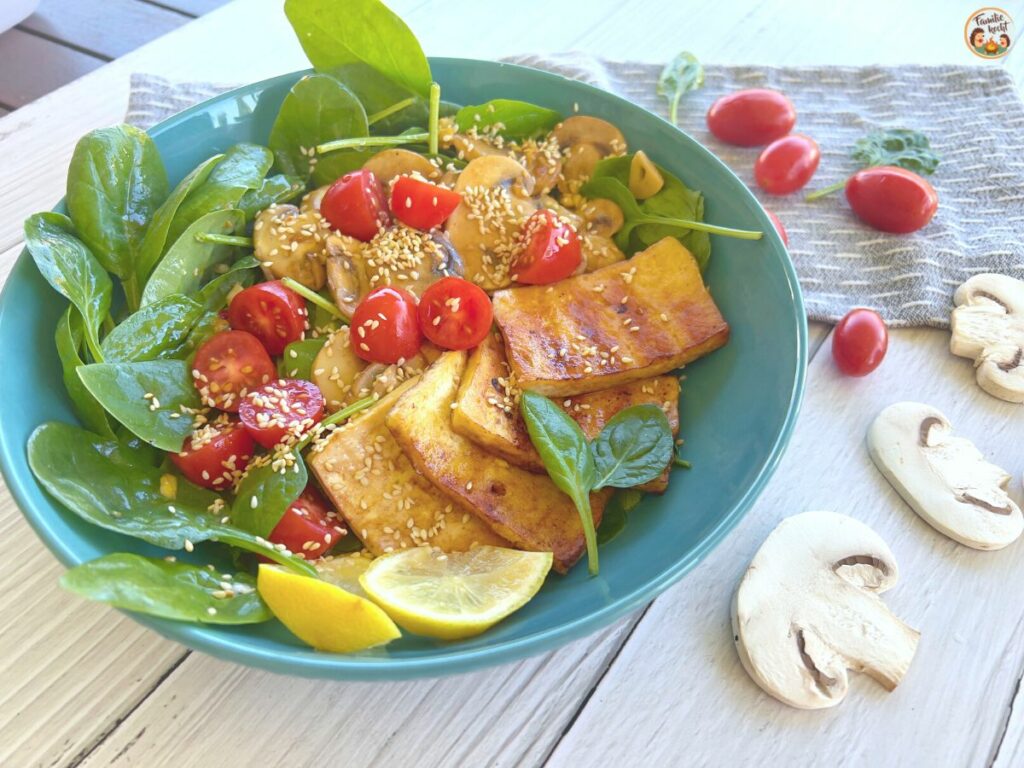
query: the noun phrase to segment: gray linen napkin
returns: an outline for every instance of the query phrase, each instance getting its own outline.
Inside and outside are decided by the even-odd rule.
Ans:
[[[800,278],[810,319],[835,322],[853,306],[877,308],[891,325],[948,327],[953,291],[970,276],[980,272],[997,272],[1024,279],[1024,251],[1018,242],[1024,234],[1024,107],[1010,75],[1002,69],[958,66],[844,67],[796,67],[708,66],[704,89],[687,95],[680,109],[680,127],[712,150],[743,178],[785,225],[790,237],[790,253]],[[703,115],[713,100],[724,93],[748,87],[771,87],[787,92],[798,108],[797,130],[813,136],[822,148],[822,163],[811,187],[824,186],[848,176],[856,168],[848,153],[856,139],[877,128],[909,127],[926,133],[943,160],[931,180],[940,198],[940,209],[930,225],[916,234],[895,236],[876,231],[859,222],[849,210],[842,193],[808,204],[800,193],[779,198],[764,194],[754,184],[752,168],[759,150],[733,147],[718,142],[707,130]],[[665,102],[654,90],[661,66],[602,60],[582,53],[515,57],[508,60],[555,72],[602,87],[662,116],[667,114]],[[232,86],[214,83],[174,83],[152,75],[133,74],[128,121],[144,127]]]

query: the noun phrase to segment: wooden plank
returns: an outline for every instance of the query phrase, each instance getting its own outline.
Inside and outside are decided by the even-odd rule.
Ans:
[[[201,16],[225,5],[232,0],[139,0],[146,4],[173,10],[196,17]]]
[[[116,58],[187,23],[192,17],[174,11],[134,0],[104,0],[101,13],[97,5],[79,0],[42,0],[38,10],[19,25],[20,29],[32,32],[51,40],[84,50],[96,56],[111,59]]]
[[[549,765],[715,765],[806,764],[812,754],[814,764],[937,765],[986,765],[1002,732],[1024,659],[1019,630],[1024,618],[1018,587],[1024,575],[1020,542],[1000,552],[977,552],[950,541],[917,517],[874,468],[864,446],[864,434],[875,415],[886,405],[905,399],[929,401],[947,414],[958,434],[974,439],[985,454],[1014,473],[1012,493],[1020,498],[1022,407],[990,398],[975,385],[972,364],[948,353],[948,333],[932,329],[893,332],[887,359],[879,370],[863,380],[841,377],[827,354],[819,354],[811,365],[807,397],[794,439],[776,477],[746,519],[690,578],[654,603],[553,755]],[[764,694],[744,673],[732,643],[729,613],[731,593],[760,543],[781,518],[810,509],[834,509],[866,522],[890,544],[900,565],[901,582],[884,597],[896,614],[923,632],[917,655],[902,686],[890,695],[864,676],[855,675],[848,699],[836,709],[808,713],[787,707]]]
[[[102,66],[104,60],[66,47],[16,28],[0,34],[0,102],[16,107],[22,106]]]

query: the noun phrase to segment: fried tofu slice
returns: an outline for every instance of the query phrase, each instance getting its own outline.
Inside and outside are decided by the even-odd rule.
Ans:
[[[378,555],[418,545],[431,545],[446,551],[466,551],[476,544],[509,546],[508,542],[477,518],[458,507],[419,475],[385,425],[385,416],[402,394],[416,384],[413,378],[384,397],[364,414],[333,432],[322,449],[311,454],[309,464],[325,493],[348,523],[350,528],[372,554]]]
[[[452,425],[456,432],[517,466],[539,473],[546,472],[543,463],[531,441],[519,409],[516,389],[512,381],[500,334],[489,334],[471,354],[456,398],[457,406],[452,412]],[[679,383],[675,376],[661,376],[629,383],[622,386],[556,401],[580,426],[589,439],[595,438],[614,415],[630,406],[649,403],[663,407],[675,437],[679,429],[678,403]],[[668,474],[668,468],[662,477],[640,487],[643,491],[662,493],[667,488]]]
[[[677,239],[667,237],[627,260],[546,286],[517,287],[496,292],[493,297],[494,318],[505,340],[509,364],[519,386],[553,397],[577,395],[613,387],[669,372],[726,344],[730,330],[703,283],[695,258]]]
[[[448,352],[441,356],[420,378],[419,383],[403,393],[386,418],[386,424],[415,467],[461,509],[472,513],[515,546],[532,551],[552,551],[555,569],[564,574],[585,552],[584,535],[577,511],[568,496],[562,493],[547,476],[531,473],[510,464],[455,432],[452,427],[452,405],[466,365],[466,352]],[[595,524],[599,523],[610,493],[603,491],[592,495],[591,501]]]

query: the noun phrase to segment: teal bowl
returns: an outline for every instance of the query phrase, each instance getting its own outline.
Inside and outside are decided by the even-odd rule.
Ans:
[[[325,654],[307,648],[276,622],[239,628],[196,625],[132,615],[169,639],[225,659],[278,672],[312,677],[379,680],[452,674],[545,652],[606,626],[648,602],[681,578],[715,547],[749,509],[774,470],[791,434],[804,388],[807,351],[807,327],[798,281],[792,264],[765,211],[744,184],[708,150],[664,120],[624,100],[591,86],[532,69],[493,62],[440,58],[430,62],[447,100],[468,104],[504,97],[528,100],[570,115],[574,110],[610,120],[622,129],[631,147],[644,149],[653,159],[705,194],[708,222],[766,232],[759,242],[712,237],[713,255],[706,279],[733,332],[729,345],[687,368],[680,408],[685,457],[693,463],[692,471],[677,470],[665,495],[648,497],[632,512],[624,531],[601,550],[601,575],[589,579],[585,566],[575,568],[567,577],[551,576],[539,594],[523,609],[478,638],[446,643],[408,634],[385,648],[349,655]],[[34,427],[48,420],[76,421],[63,388],[52,334],[64,304],[43,280],[27,253],[21,254],[0,296],[0,346],[10,364],[1,367],[0,463],[9,488],[32,527],[63,564],[69,567],[113,551],[159,552],[144,543],[88,525],[60,507],[37,483],[27,465],[25,444]],[[265,143],[278,107],[301,71],[238,88],[166,120],[151,130],[174,183],[211,155],[241,141]],[[196,547],[195,561],[228,565],[222,547],[211,543]]]

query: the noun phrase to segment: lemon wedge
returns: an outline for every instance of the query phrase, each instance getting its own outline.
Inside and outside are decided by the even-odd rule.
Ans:
[[[359,577],[366,571],[374,557],[364,550],[342,555],[322,557],[312,562],[320,578],[343,589],[352,594],[365,598],[367,596],[359,582]]]
[[[492,546],[479,546],[467,552],[444,554],[426,547],[418,547],[379,557],[373,561],[359,579],[366,593],[402,627],[414,633],[449,640],[471,637],[486,630],[527,603],[541,587],[554,559],[550,552],[528,552]]]
[[[388,615],[372,602],[325,581],[295,574],[273,565],[260,564],[257,585],[258,592],[278,619],[294,634],[315,649],[337,653],[349,653],[384,644],[401,636],[400,631]]]

